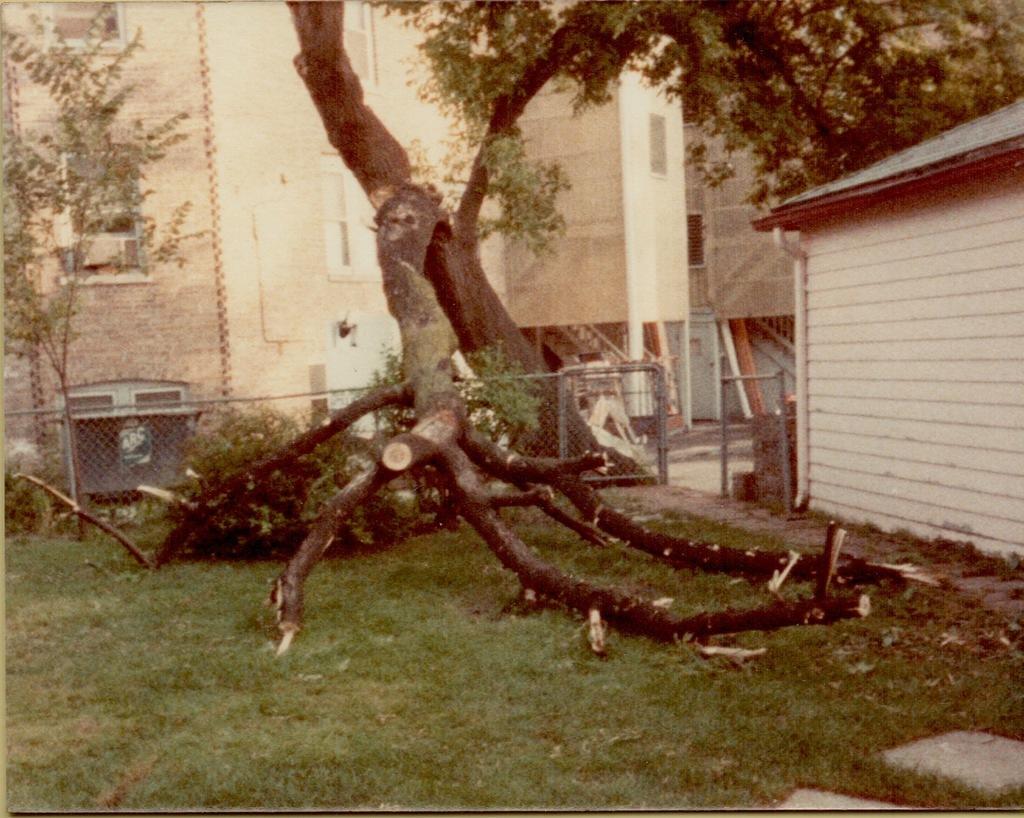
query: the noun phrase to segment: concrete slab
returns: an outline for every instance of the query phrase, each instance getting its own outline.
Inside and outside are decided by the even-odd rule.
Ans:
[[[852,810],[859,811],[907,809],[890,803],[858,798],[825,791],[821,791],[810,789],[797,789],[786,800],[774,808],[778,810]]]
[[[888,763],[920,772],[946,776],[983,791],[994,792],[1014,787],[1024,786],[1024,743],[982,732],[956,731],[913,742],[885,752],[884,757]]]
[[[687,460],[669,464],[669,483],[674,486],[681,486],[713,494],[719,494],[721,485],[720,464],[717,460]],[[753,467],[753,460],[730,457],[729,466],[730,475],[742,471],[751,471]]]

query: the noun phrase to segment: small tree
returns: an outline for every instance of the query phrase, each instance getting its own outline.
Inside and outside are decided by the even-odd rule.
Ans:
[[[4,242],[5,340],[14,354],[40,353],[52,370],[63,403],[75,502],[81,505],[78,453],[69,404],[70,368],[82,284],[93,274],[112,275],[143,271],[152,265],[182,261],[181,242],[195,235],[183,232],[191,203],[180,204],[162,226],[142,211],[151,191],[144,188],[147,170],[185,137],[178,129],[187,114],[178,114],[153,127],[125,115],[134,87],[125,78],[125,68],[142,45],[139,32],[123,48],[111,49],[102,32],[108,10],[105,6],[93,21],[85,40],[70,45],[57,31],[47,38],[43,22],[33,15],[29,33],[5,31],[2,39],[7,59],[23,69],[30,81],[44,88],[52,102],[52,117],[36,131],[20,131],[10,116],[4,118],[3,174],[6,198],[3,217]]]

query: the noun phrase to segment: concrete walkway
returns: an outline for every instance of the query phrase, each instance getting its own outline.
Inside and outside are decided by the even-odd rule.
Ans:
[[[956,731],[909,743],[882,753],[883,757],[889,765],[923,773],[950,778],[987,794],[995,794],[1012,788],[1024,786],[1024,742],[1012,740],[982,732]],[[861,811],[907,809],[894,804],[858,798],[831,792],[808,789],[798,789],[774,808],[778,810],[852,810]]]

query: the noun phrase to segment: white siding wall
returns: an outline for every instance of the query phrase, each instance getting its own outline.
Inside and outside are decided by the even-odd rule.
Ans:
[[[855,520],[870,521],[885,529],[908,529],[921,536],[971,541],[987,551],[1024,553],[1024,173],[1017,171],[998,180],[981,180],[940,193],[889,203],[857,216],[807,230],[804,235],[808,253],[809,473],[812,506]]]

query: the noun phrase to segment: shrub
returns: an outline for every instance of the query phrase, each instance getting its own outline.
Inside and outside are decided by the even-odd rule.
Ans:
[[[55,501],[41,489],[24,480],[13,477],[20,472],[32,474],[55,488],[66,492],[66,473],[59,448],[50,445],[42,454],[27,458],[15,457],[5,463],[4,514],[5,518],[5,533],[10,534],[53,534],[62,529],[70,530],[70,514],[65,506],[55,507]]]
[[[500,344],[468,354],[465,358],[475,377],[458,381],[459,390],[466,404],[469,420],[478,431],[513,448],[524,436],[538,428],[541,402],[536,386],[527,380],[522,365],[509,359]],[[414,421],[412,410],[405,408],[390,408],[380,412],[381,427],[389,434],[397,434],[412,428]],[[397,384],[403,380],[401,357],[393,351],[386,351],[384,369],[375,375],[371,388]]]
[[[323,504],[376,456],[374,441],[347,434],[338,436],[283,470],[276,470],[257,484],[251,483],[244,495],[207,509],[203,536],[191,546],[195,555],[220,559],[241,558],[282,558],[291,555],[301,542]],[[299,435],[305,426],[287,414],[267,407],[221,411],[187,445],[185,461],[201,478],[177,489],[187,499],[197,498],[206,487],[220,483],[252,463],[278,451]],[[338,535],[343,544],[371,544],[391,541],[405,535],[419,516],[419,503],[410,503],[406,496],[387,492],[363,505]],[[192,512],[178,506],[170,512],[178,520]]]
[[[208,511],[205,536],[193,545],[194,554],[217,558],[280,558],[294,553],[323,504],[361,470],[377,458],[383,441],[412,427],[414,419],[410,409],[388,408],[377,414],[378,433],[369,439],[353,434],[338,435],[284,471],[275,471],[239,499],[234,499]],[[252,463],[276,452],[300,434],[307,425],[276,409],[260,408],[222,410],[206,422],[206,429],[191,440],[186,451],[186,464],[202,477],[177,489],[189,499],[199,496],[207,486],[220,483]],[[346,522],[338,538],[342,545],[381,545],[401,539],[425,527],[425,515],[446,516],[444,491],[428,468],[415,478],[404,476],[362,505]],[[468,358],[479,379],[460,382],[471,420],[482,432],[509,442],[536,427],[538,401],[500,350],[486,350]],[[401,381],[401,358],[388,352],[383,370],[376,375],[371,388]],[[189,511],[179,508],[171,512],[178,518]]]
[[[208,534],[195,548],[199,554],[216,557],[270,557],[294,548],[304,532],[302,513],[309,490],[317,475],[314,468],[305,459],[287,474],[275,472],[259,485],[252,485],[241,502],[229,501],[208,511]],[[299,433],[300,425],[286,414],[266,407],[258,407],[243,410],[231,408],[219,411],[206,420],[206,429],[193,437],[185,449],[185,463],[201,477],[178,488],[179,492],[189,499],[196,497],[208,486],[219,483],[249,464],[271,454],[285,445]],[[171,511],[174,516],[191,513],[181,507]]]
[[[509,360],[502,346],[492,346],[467,355],[467,361],[477,378],[461,382],[461,391],[466,402],[470,421],[478,431],[514,449],[524,436],[538,428],[538,419],[541,400],[534,384],[525,379],[525,372],[520,363]]]

